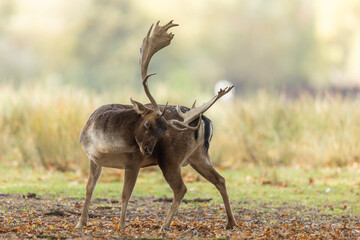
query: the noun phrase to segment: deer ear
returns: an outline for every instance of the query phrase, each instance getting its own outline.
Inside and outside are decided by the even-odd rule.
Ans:
[[[134,109],[137,113],[141,115],[145,114],[148,110],[151,110],[139,102],[132,100],[132,98],[130,98],[130,100],[132,104]]]

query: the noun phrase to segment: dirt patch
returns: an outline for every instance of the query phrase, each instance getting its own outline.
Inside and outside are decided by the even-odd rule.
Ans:
[[[309,208],[301,205],[286,203],[274,204],[250,201],[244,201],[240,202],[232,201],[237,226],[230,230],[225,230],[226,220],[225,210],[222,204],[188,199],[181,206],[174,219],[169,231],[161,232],[160,227],[170,206],[167,200],[152,198],[135,198],[131,200],[128,209],[126,227],[125,231],[118,228],[120,207],[119,199],[94,199],[91,206],[88,226],[81,230],[74,229],[78,219],[82,204],[82,199],[64,198],[52,199],[34,194],[20,195],[14,195],[0,194],[0,238],[7,239],[41,238],[50,239],[65,239],[78,238],[82,239],[97,238],[107,239],[144,238],[209,238],[264,239],[360,239],[360,216],[352,216],[351,212],[341,214],[329,213],[329,206]]]

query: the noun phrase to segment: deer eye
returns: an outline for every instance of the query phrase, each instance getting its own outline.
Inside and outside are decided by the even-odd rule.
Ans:
[[[144,127],[148,129],[151,125],[149,121],[147,121],[144,123]]]

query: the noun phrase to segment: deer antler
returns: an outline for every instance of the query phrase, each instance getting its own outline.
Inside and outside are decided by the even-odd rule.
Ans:
[[[161,116],[163,113],[160,112],[160,108],[151,94],[147,82],[148,78],[156,73],[151,74],[147,74],[148,66],[152,57],[156,52],[169,45],[171,41],[174,36],[175,35],[171,33],[167,33],[167,30],[173,27],[178,26],[178,24],[174,24],[172,20],[164,26],[159,26],[159,20],[156,24],[152,34],[151,33],[153,27],[153,23],[148,32],[146,37],[144,38],[142,46],[140,50],[141,54],[141,61],[140,59],[141,67],[141,73],[144,90],[152,105],[154,109],[153,113],[158,116]]]
[[[173,27],[178,26],[178,24],[174,24],[172,20],[164,26],[160,26],[158,20],[153,31],[153,23],[151,26],[145,38],[144,38],[142,46],[140,50],[141,54],[141,60],[140,58],[141,68],[141,73],[144,90],[152,105],[154,110],[153,113],[158,117],[163,116],[165,112],[166,105],[162,113],[159,107],[154,98],[151,94],[148,85],[148,79],[156,73],[148,74],[147,72],[150,61],[153,55],[160,50],[170,44],[174,34],[170,33],[167,33],[167,30]],[[217,95],[210,100],[209,102],[205,103],[199,107],[195,107],[196,100],[189,111],[184,113],[180,109],[178,105],[176,109],[179,115],[183,120],[182,122],[175,119],[169,120],[168,124],[175,129],[180,131],[187,130],[198,130],[201,124],[201,117],[203,113],[208,109],[220,98],[224,95],[228,93],[234,86],[223,89],[225,90],[220,89]],[[198,117],[200,117],[198,124],[196,127],[189,126],[190,123]]]
[[[196,100],[194,103],[191,109],[188,111],[184,113],[181,111],[179,106],[178,104],[176,108],[179,115],[183,120],[182,122],[175,119],[169,120],[168,123],[170,126],[177,130],[198,130],[200,126],[201,122],[201,118],[202,114],[206,111],[219,99],[226,94],[232,90],[234,86],[230,86],[232,87],[227,87],[223,90],[224,89],[220,89],[217,95],[215,96],[209,101],[203,104],[199,107],[195,107]],[[194,127],[189,126],[189,122],[190,123],[198,117],[200,117],[198,125]]]

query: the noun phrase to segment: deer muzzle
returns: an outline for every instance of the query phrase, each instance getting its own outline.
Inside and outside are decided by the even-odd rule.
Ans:
[[[148,157],[149,156],[152,154],[152,150],[151,150],[147,147],[146,146],[143,150],[143,154]]]
[[[139,144],[139,147],[141,152],[144,156],[149,157],[151,155],[152,155],[154,149],[156,144],[156,142],[154,143],[145,143]]]

